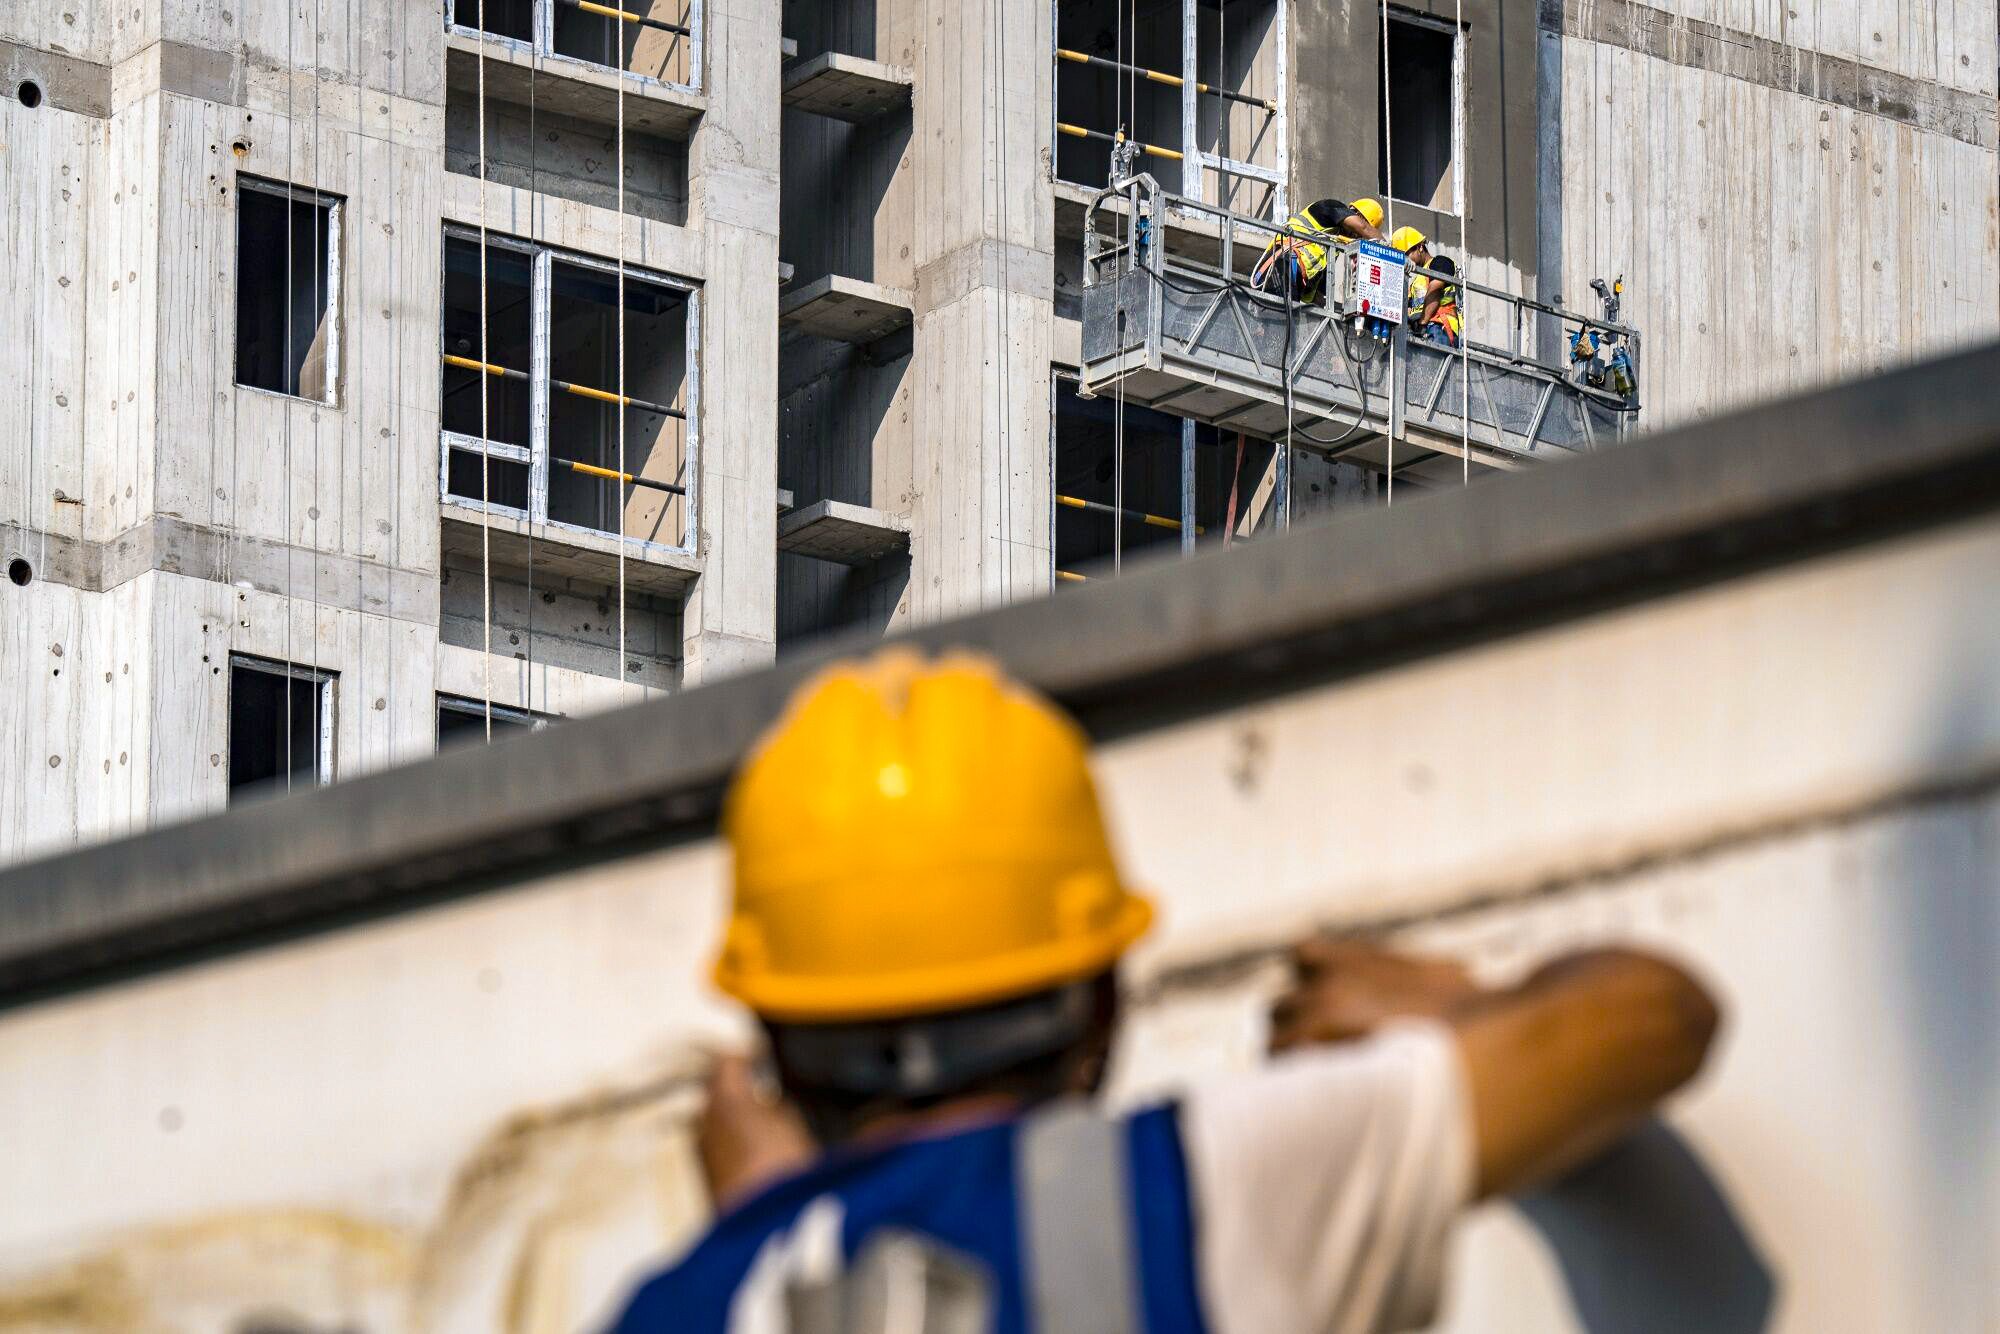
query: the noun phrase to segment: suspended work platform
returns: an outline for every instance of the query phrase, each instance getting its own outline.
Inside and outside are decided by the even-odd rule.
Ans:
[[[1554,330],[1564,353],[1580,328],[1595,346],[1625,345],[1628,369],[1636,364],[1638,334],[1622,326],[1453,278],[1474,330],[1512,330],[1512,348],[1474,342],[1462,351],[1411,336],[1400,323],[1383,342],[1364,329],[1353,267],[1368,262],[1350,245],[1333,246],[1325,297],[1313,304],[1296,303],[1253,289],[1247,274],[1266,244],[1286,228],[1159,192],[1142,174],[1098,193],[1086,213],[1080,392],[1087,396],[1117,392],[1125,402],[1300,447],[1381,470],[1415,467],[1443,456],[1507,470],[1616,443],[1628,432],[1638,410],[1636,397],[1591,384],[1587,375],[1603,362],[1540,359],[1531,350]],[[1191,214],[1210,215],[1221,227],[1219,255],[1170,254],[1168,223]],[[1111,217],[1116,237],[1098,235],[1099,212]]]

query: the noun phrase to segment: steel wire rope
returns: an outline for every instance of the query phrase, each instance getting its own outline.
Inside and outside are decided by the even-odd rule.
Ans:
[[[535,502],[534,465],[531,449],[529,469],[526,521],[524,525],[526,541],[526,583],[525,666],[520,681],[518,700],[525,712],[533,713],[535,630],[535,574],[537,507]],[[528,234],[530,242],[539,248],[539,149],[537,81],[544,54],[531,42],[528,87],[529,141]],[[530,360],[532,372],[533,313],[530,309],[531,347]],[[552,454],[552,441],[544,440],[544,454]],[[546,523],[547,503],[544,494],[542,522]],[[547,475],[550,465],[545,457],[543,472]]]
[[[1121,166],[1130,162],[1125,150],[1128,115],[1136,130],[1136,75],[1130,75],[1115,84],[1114,113],[1119,132],[1111,151],[1110,172],[1111,184],[1117,184]],[[1115,506],[1122,511],[1125,440],[1125,378],[1122,374],[1115,385],[1113,482]],[[1139,198],[1135,183],[1127,191],[1124,225],[1124,249],[1126,264],[1143,269],[1137,246]],[[1116,11],[1115,49],[1118,60],[1126,61],[1126,9],[1132,10],[1130,67],[1137,66],[1136,37],[1136,0],[1130,0]],[[1116,331],[1121,340],[1128,325],[1127,286],[1120,274],[1116,312]],[[1123,521],[1115,517],[1112,523],[1113,575],[1122,574]]]
[[[335,259],[331,244],[331,208],[325,246],[326,260],[315,263],[312,273],[312,312],[318,317],[322,349],[319,398],[311,416],[313,463],[312,504],[307,512],[312,524],[311,643],[315,714],[319,730],[313,753],[315,785],[332,777],[322,769],[331,759],[326,750],[325,727],[330,711],[318,691],[324,687],[320,680],[320,573],[324,548],[321,533],[324,499],[322,492],[321,416],[330,392],[337,397],[338,389],[333,373],[338,370],[338,354],[331,335],[338,327],[338,310],[328,310],[330,291],[321,288]],[[320,177],[321,95],[320,60],[323,31],[321,0],[313,0],[312,125],[311,153],[314,205],[311,212],[312,256],[322,253]],[[287,699],[293,693],[287,682]]]
[[[282,644],[284,659],[284,787],[289,793],[292,773],[293,691],[292,626],[295,597],[293,557],[296,541],[292,526],[292,466],[293,422],[289,403],[283,406],[282,462],[285,569]],[[283,367],[286,378],[293,374],[294,300],[295,286],[293,268],[295,249],[296,110],[295,105],[297,66],[296,55],[295,8],[287,5],[287,57],[290,64],[286,80],[285,296],[284,303]]]
[[[1456,191],[1460,217],[1460,265],[1463,271],[1461,293],[1469,293],[1471,250],[1469,242],[1469,218],[1471,206],[1469,155],[1466,151],[1464,117],[1465,90],[1463,85],[1471,70],[1463,20],[1463,0],[1455,0],[1454,29],[1454,54],[1458,78],[1454,80],[1453,110],[1455,145]],[[1462,485],[1469,485],[1469,350],[1470,326],[1467,317],[1470,306],[1468,302],[1459,312],[1458,350],[1460,355]],[[1493,424],[1497,438],[1499,426],[1497,413]]]
[[[625,101],[626,70],[621,41],[613,41],[616,120],[615,131],[616,223],[616,394],[616,468],[621,480],[616,483],[618,608],[617,631],[618,677],[621,701],[627,674],[627,635],[626,506],[629,500],[626,460],[626,336]]]
[[[1382,63],[1382,142],[1383,186],[1385,218],[1393,237],[1395,200],[1393,184],[1393,145],[1390,85],[1389,9],[1388,0],[1381,0],[1380,12]],[[1386,419],[1390,428],[1386,434],[1386,458],[1387,476],[1385,505],[1393,506],[1395,444],[1396,392],[1394,342],[1390,345],[1389,384],[1390,400],[1387,406]]]
[[[1006,51],[1005,0],[996,0],[992,5],[994,24],[991,60],[995,77],[997,180],[1002,286],[997,304],[995,322],[1000,370],[997,389],[1001,463],[1006,484],[1002,487],[1003,526],[1011,541],[1013,534],[1013,442],[1010,419],[1012,400],[1011,312],[1012,292],[1007,283],[1007,256],[1012,243],[1009,226],[1007,80],[1002,63]],[[1012,560],[1005,561],[1005,590],[1010,599],[1013,593]],[[986,187],[986,173],[981,171],[982,202]],[[1053,482],[1053,462],[1051,458],[1051,478]]]
[[[492,385],[480,381],[480,457],[482,681],[482,716],[485,743],[492,743],[492,613],[490,468],[491,464],[490,407]],[[479,236],[479,343],[481,363],[490,365],[489,324],[488,222],[485,72],[488,31],[485,19],[486,0],[478,0],[477,18],[481,36],[477,49],[476,82],[477,153],[479,186],[478,230]],[[531,5],[531,23],[537,22]]]

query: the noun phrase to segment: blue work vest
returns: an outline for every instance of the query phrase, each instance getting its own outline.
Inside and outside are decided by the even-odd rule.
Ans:
[[[1018,1334],[1201,1334],[1188,1174],[1174,1106],[1111,1117],[1077,1104],[1061,1104],[1026,1117],[862,1151],[839,1152],[725,1213],[683,1259],[642,1284],[615,1325],[616,1334],[725,1334],[738,1301],[787,1312],[781,1327],[797,1333],[865,1331],[885,1274],[897,1273],[906,1318],[912,1281],[927,1294],[924,1328]]]

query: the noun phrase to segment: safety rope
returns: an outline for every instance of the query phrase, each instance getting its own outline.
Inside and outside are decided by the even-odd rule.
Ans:
[[[1119,83],[1115,103],[1117,139],[1111,150],[1111,176],[1114,184],[1119,173],[1122,147],[1130,129],[1136,129],[1136,75],[1128,73]],[[1114,404],[1114,503],[1121,511],[1124,507],[1125,403],[1126,399],[1125,376],[1117,380]],[[1137,246],[1139,200],[1135,186],[1128,191],[1124,223],[1125,262],[1136,268],[1142,267]],[[1136,68],[1136,0],[1130,0],[1116,11],[1115,55],[1122,62],[1126,56],[1127,9],[1132,9],[1132,68]],[[1112,526],[1114,576],[1122,573],[1123,521],[1117,518]],[[1126,326],[1126,285],[1120,280],[1117,310],[1117,328],[1121,340]],[[1133,123],[1128,126],[1128,112]]]
[[[318,398],[323,403],[338,390],[333,380],[339,364],[332,338],[338,327],[338,311],[331,308],[330,294],[321,288],[336,257],[332,254],[331,235],[321,238],[320,175],[321,115],[321,81],[316,75],[312,82],[312,176],[315,204],[311,212],[312,256],[326,255],[325,262],[315,262],[312,274],[312,309],[319,319],[318,333],[321,340],[321,383]],[[321,531],[324,508],[322,493],[321,419],[324,414],[317,406],[312,413],[313,487],[314,503],[308,511],[312,523],[311,628],[311,666],[316,689],[311,693],[314,709],[313,783],[318,784],[330,776],[322,771],[329,758],[323,732],[328,713],[320,696],[320,573],[324,548]],[[313,71],[322,68],[321,47],[323,32],[321,0],[313,0]],[[288,702],[294,694],[290,680],[285,685]]]
[[[1389,28],[1390,23],[1388,0],[1381,0],[1380,12],[1382,63],[1383,158],[1384,166],[1383,185],[1385,221],[1393,236],[1395,201],[1393,182],[1393,148],[1390,85]],[[1395,368],[1392,344],[1389,378],[1392,399],[1387,412],[1391,427],[1386,437],[1386,464],[1387,474],[1385,506],[1393,506],[1395,451],[1394,421],[1398,413],[1393,397],[1395,390]]]
[[[535,654],[535,590],[537,525],[546,522],[546,481],[548,469],[544,467],[544,496],[539,520],[536,512],[534,474],[531,462],[526,533],[526,588],[524,638],[524,669],[521,674],[517,699],[524,710],[534,712]],[[531,201],[539,195],[539,143],[537,90],[543,55],[536,44],[531,43],[529,68],[528,99],[530,158],[529,167],[529,193]],[[540,208],[528,209],[530,243],[539,246]],[[530,318],[532,330],[532,281]],[[544,706],[548,702],[544,683]]]
[[[1453,88],[1454,169],[1457,174],[1456,191],[1460,222],[1460,295],[1470,296],[1470,272],[1472,253],[1469,240],[1469,220],[1471,205],[1469,178],[1470,155],[1465,142],[1464,106],[1466,90],[1463,85],[1470,72],[1463,17],[1463,0],[1455,0],[1453,56],[1456,76]],[[1459,311],[1458,349],[1460,358],[1462,487],[1470,482],[1469,415],[1469,376],[1470,300]]]
[[[616,470],[622,479],[629,474],[626,464],[626,341],[625,94],[626,72],[622,43],[614,42],[616,124],[615,131],[616,213],[617,242],[616,323]],[[617,627],[618,679],[622,691],[627,676],[626,531],[627,484],[622,480],[616,483],[618,608]]]
[[[284,789],[290,790],[293,765],[292,744],[292,634],[295,599],[294,554],[296,543],[292,523],[293,416],[287,404],[282,414],[284,459],[282,464],[285,568],[284,624],[281,638],[285,668],[284,699],[285,737],[284,744]],[[293,363],[294,312],[294,241],[297,121],[295,103],[296,79],[286,78],[286,181],[284,334],[282,340],[285,374],[290,376]],[[287,56],[293,70],[297,69],[294,7],[287,6]]]
[[[1010,539],[1014,536],[1013,452],[1015,441],[1011,426],[1013,361],[1011,335],[1011,293],[1003,289],[996,304],[995,318],[999,372],[996,384],[1002,475],[1008,482],[1002,487],[1003,526]],[[999,233],[1003,246],[1011,244],[1008,131],[1011,123],[1007,114],[1008,81],[1000,65],[1007,50],[1005,0],[991,4],[993,16],[992,69],[987,86],[995,88],[995,132],[991,141],[998,145],[997,182]],[[1003,562],[1005,597],[1013,598],[1012,561]],[[985,175],[982,171],[982,196]]]
[[[485,742],[492,743],[492,613],[490,471],[490,405],[492,386],[480,382],[480,409],[482,696],[482,713]],[[490,364],[488,256],[485,61],[486,42],[482,39],[477,48],[476,102],[479,191],[479,361]],[[485,0],[478,0],[477,20],[482,34],[488,31],[485,22]]]

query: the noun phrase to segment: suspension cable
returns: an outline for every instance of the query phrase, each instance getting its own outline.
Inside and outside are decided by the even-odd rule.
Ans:
[[[1469,239],[1469,220],[1471,205],[1469,178],[1470,154],[1466,151],[1464,118],[1465,84],[1470,72],[1463,18],[1463,0],[1455,0],[1454,60],[1458,67],[1455,71],[1453,112],[1454,116],[1456,187],[1460,219],[1460,243],[1461,295],[1469,294],[1470,270],[1472,254]],[[1469,419],[1469,369],[1470,301],[1459,309],[1458,349],[1460,356],[1462,485],[1470,485]],[[1497,418],[1494,425],[1497,434],[1499,427]]]
[[[492,612],[490,466],[490,405],[492,386],[480,383],[480,437],[481,535],[482,713],[485,742],[492,742]],[[487,198],[488,173],[486,144],[485,40],[477,48],[477,143],[479,186],[479,362],[490,363]],[[482,33],[488,32],[485,22],[485,0],[478,0],[478,21]]]
[[[1393,236],[1394,225],[1395,195],[1393,183],[1393,147],[1390,84],[1389,25],[1390,21],[1388,0],[1381,0],[1380,11],[1382,60],[1382,92],[1383,184],[1385,219]],[[1394,424],[1397,413],[1395,401],[1395,360],[1392,342],[1389,376],[1391,398],[1388,417],[1391,427],[1386,438],[1387,483],[1385,505],[1393,506],[1395,442]],[[1407,298],[1403,314],[1407,317]]]

